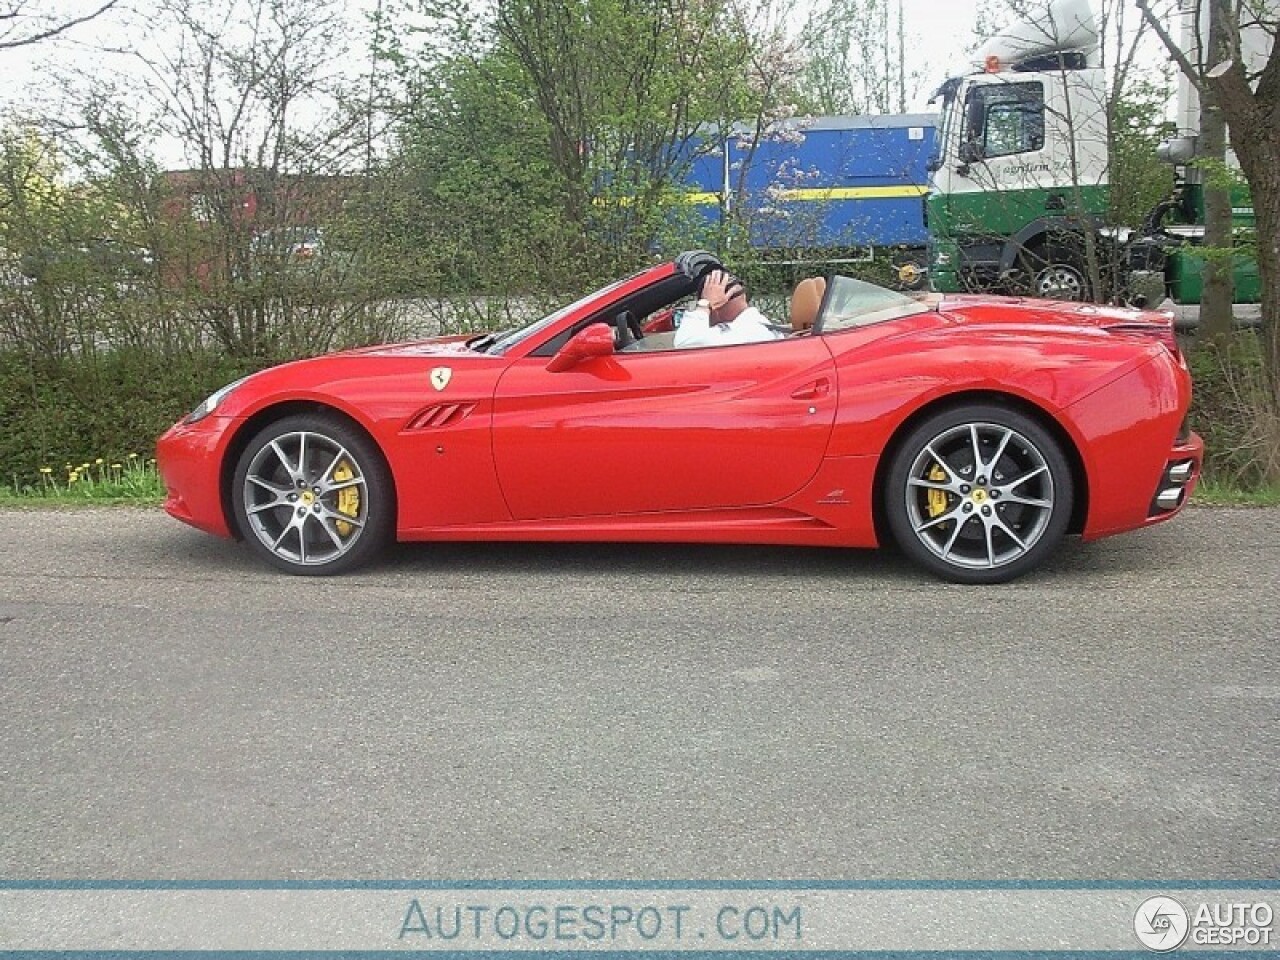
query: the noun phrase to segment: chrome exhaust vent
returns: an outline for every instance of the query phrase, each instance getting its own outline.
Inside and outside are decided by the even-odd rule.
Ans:
[[[1183,505],[1188,485],[1195,476],[1195,460],[1180,460],[1168,464],[1158,486],[1158,491],[1149,510],[1148,517],[1153,517],[1176,510]]]

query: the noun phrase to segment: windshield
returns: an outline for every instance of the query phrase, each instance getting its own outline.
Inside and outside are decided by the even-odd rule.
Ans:
[[[596,298],[608,294],[631,278],[625,278],[598,290],[594,291],[566,306],[522,328],[502,334],[491,342],[484,338],[476,345],[485,353],[501,355],[529,338],[550,327],[567,315]]]
[[[934,307],[927,302],[859,280],[837,275],[829,284],[822,311],[815,328],[818,332],[827,333],[884,322],[931,311]]]

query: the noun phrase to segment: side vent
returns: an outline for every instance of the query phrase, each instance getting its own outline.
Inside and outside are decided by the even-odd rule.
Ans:
[[[407,423],[405,429],[410,430],[438,429],[453,425],[465,419],[475,408],[476,402],[456,402],[431,404],[417,412]]]

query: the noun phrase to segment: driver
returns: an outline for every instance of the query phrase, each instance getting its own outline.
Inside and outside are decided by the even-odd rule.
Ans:
[[[750,343],[780,339],[785,335],[774,329],[760,312],[749,304],[743,283],[724,270],[714,270],[705,275],[702,281],[696,306],[683,314],[673,342],[675,348],[698,347]]]

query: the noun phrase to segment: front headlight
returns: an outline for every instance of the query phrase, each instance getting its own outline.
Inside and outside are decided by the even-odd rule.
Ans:
[[[198,422],[213,413],[222,401],[248,377],[243,377],[217,390],[196,407],[186,418],[185,423],[192,424]]]

